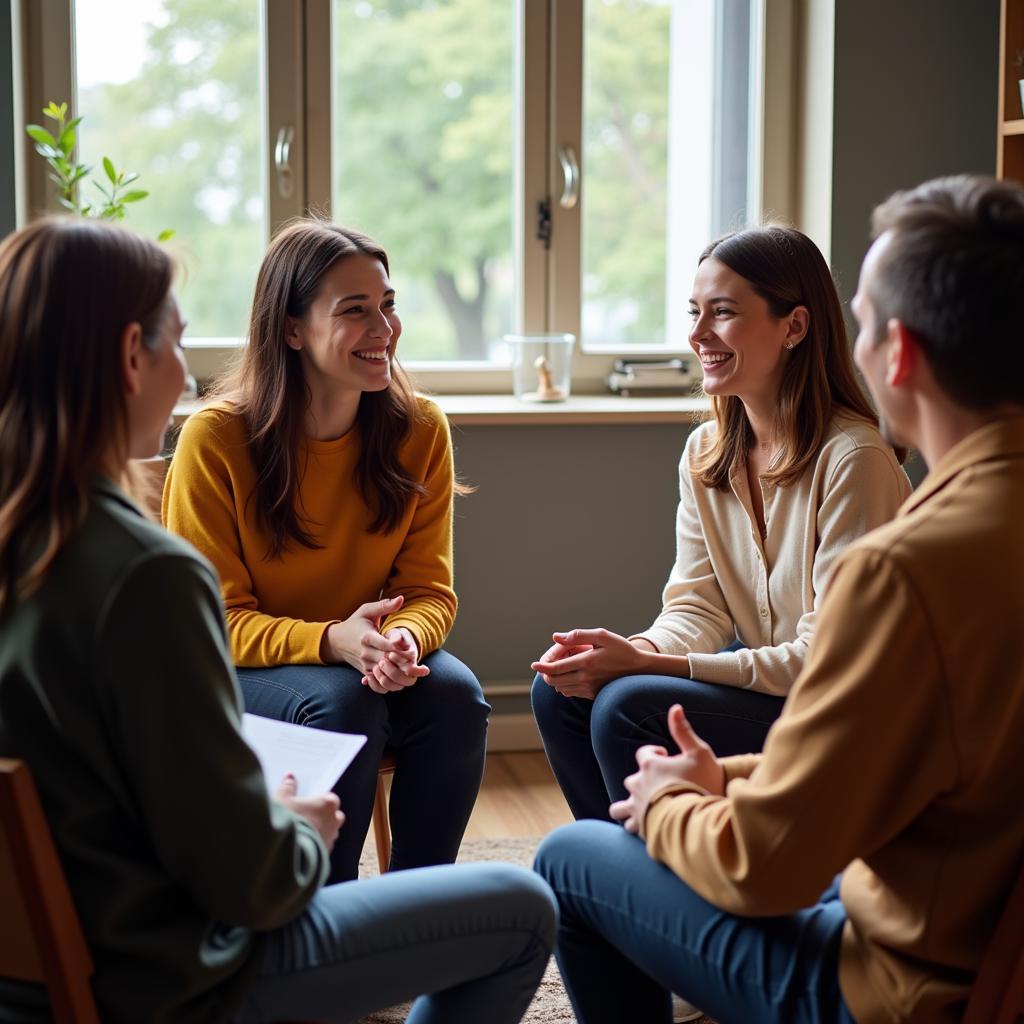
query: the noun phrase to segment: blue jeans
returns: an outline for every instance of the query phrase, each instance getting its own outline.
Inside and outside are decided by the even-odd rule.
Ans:
[[[670,993],[675,992],[723,1024],[855,1024],[838,989],[838,959],[841,934],[847,915],[838,895],[838,880],[815,906],[781,917],[745,918],[725,913],[700,897],[667,867],[652,860],[641,840],[609,822],[584,821],[561,827],[546,838],[538,851],[534,869],[551,885],[559,902],[560,922],[556,956],[579,1024],[620,1024],[627,1021],[667,1024],[672,1020]]]
[[[372,1012],[419,996],[407,1020],[413,1024],[515,1024],[525,1012],[546,968],[555,937],[558,910],[550,890],[537,876],[524,869],[504,864],[468,864],[423,869],[331,886],[320,891],[303,914],[289,925],[265,935],[259,974],[235,1020],[236,1024],[300,1018],[336,1022],[356,1020]]]
[[[386,745],[394,751],[396,763],[389,805],[393,841],[390,868],[396,870],[454,862],[483,776],[488,708],[477,679],[461,662],[441,649],[422,660],[432,672],[405,690],[381,696],[360,683],[361,673],[346,665],[300,665],[237,670],[246,710],[262,716],[323,729],[367,735],[367,742],[335,786],[346,819],[331,856],[331,883],[357,878],[359,858],[371,818],[379,763]]]
[[[696,732],[710,745],[718,756],[760,751],[769,728],[781,712],[785,698],[678,677],[647,675],[623,677],[605,685],[593,701],[561,695],[537,675],[532,688],[532,706],[551,768],[575,818],[607,819],[609,802],[625,798],[624,778],[636,771],[635,751],[644,744],[661,745],[674,752],[676,748],[667,730],[667,711],[672,704],[680,702]]]

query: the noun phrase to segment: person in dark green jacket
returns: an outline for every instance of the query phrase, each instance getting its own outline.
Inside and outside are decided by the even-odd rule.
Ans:
[[[530,872],[506,865],[445,866],[323,888],[330,848],[344,819],[333,793],[298,799],[289,777],[270,800],[259,764],[239,733],[240,697],[227,647],[217,575],[187,544],[149,522],[126,492],[131,460],[157,455],[185,374],[180,344],[184,324],[171,289],[173,265],[161,247],[119,228],[79,219],[48,219],[11,235],[0,246],[0,756],[24,758],[32,771],[95,963],[94,992],[104,1022],[242,1022],[304,1017],[347,1022],[390,1004],[419,996],[408,1019],[418,1024],[521,1020],[553,946],[556,916],[550,889]],[[34,986],[0,980],[0,1020],[46,1020],[45,994]]]

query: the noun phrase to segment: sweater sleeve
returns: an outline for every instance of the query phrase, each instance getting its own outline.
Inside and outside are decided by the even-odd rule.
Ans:
[[[320,664],[321,638],[331,622],[312,622],[300,619],[267,615],[259,609],[250,572],[243,557],[237,510],[248,498],[236,494],[233,461],[250,458],[243,441],[221,436],[215,412],[192,415],[183,428],[166,476],[161,513],[165,527],[187,540],[213,564],[219,576],[232,656],[236,666],[255,667],[302,663]]]
[[[950,712],[940,696],[944,669],[937,656],[938,642],[913,583],[887,555],[863,548],[839,564],[821,614],[820,633],[807,667],[768,737],[761,759],[741,767],[752,769],[746,779],[739,771],[731,777],[724,797],[691,792],[662,794],[650,804],[644,825],[650,856],[666,864],[703,897],[728,912],[753,916],[783,914],[811,904],[850,861],[875,850],[908,825],[937,793],[955,783]]]
[[[858,446],[838,460],[826,481],[816,516],[817,543],[811,573],[812,603],[797,621],[795,637],[782,643],[711,654],[712,649],[704,648],[690,655],[691,677],[704,681],[753,689],[782,697],[789,692],[805,664],[809,645],[815,633],[821,600],[837,557],[853,542],[877,527],[889,522],[910,492],[909,480],[889,453],[874,446]]]
[[[240,698],[226,647],[222,610],[212,574],[191,555],[146,553],[129,566],[100,617],[94,655],[106,722],[125,761],[124,768],[157,856],[167,871],[211,916],[228,923],[258,930],[277,928],[301,912],[324,879],[328,866],[327,853],[312,825],[270,799],[257,759],[240,735]]]
[[[687,450],[680,464],[680,496],[676,519],[676,558],[663,594],[663,608],[657,619],[647,630],[629,639],[642,638],[654,645],[659,652],[674,655],[689,654],[693,651],[715,651],[735,641],[735,627],[724,596],[715,575],[695,500]]]
[[[407,627],[417,640],[421,657],[440,648],[452,627],[457,609],[457,599],[453,587],[453,492],[454,478],[452,444],[448,424],[444,414],[431,403],[425,406],[429,411],[432,436],[424,481],[425,493],[417,498],[410,526],[392,568],[385,590],[386,597],[403,595],[405,600],[401,610],[383,620],[381,632],[397,627]]]

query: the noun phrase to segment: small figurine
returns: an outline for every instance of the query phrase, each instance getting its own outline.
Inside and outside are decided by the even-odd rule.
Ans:
[[[536,392],[530,392],[521,396],[525,401],[540,401],[544,402],[564,400],[567,396],[565,389],[554,385],[549,362],[545,356],[541,355],[532,363],[538,374],[538,387]]]

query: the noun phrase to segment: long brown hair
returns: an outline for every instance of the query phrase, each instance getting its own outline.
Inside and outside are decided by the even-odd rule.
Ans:
[[[838,295],[828,266],[813,240],[794,228],[772,224],[729,234],[711,243],[701,254],[697,264],[712,257],[745,279],[768,304],[772,317],[783,318],[801,305],[809,309],[809,329],[800,344],[787,351],[778,395],[776,428],[782,440],[782,454],[777,464],[763,476],[782,486],[795,482],[819,451],[833,416],[840,411],[876,424],[878,420],[858,382]],[[744,462],[755,438],[741,399],[736,396],[712,396],[712,410],[717,429],[712,444],[696,458],[695,468],[700,481],[709,488],[727,488],[730,473]]]
[[[210,397],[230,404],[244,419],[248,444],[256,475],[256,485],[252,496],[258,522],[270,533],[269,557],[280,557],[290,540],[310,548],[321,547],[299,514],[297,496],[306,465],[300,461],[304,420],[309,394],[298,352],[286,345],[288,320],[305,317],[328,270],[339,260],[358,253],[377,259],[389,273],[388,255],[375,241],[360,233],[316,218],[299,218],[282,229],[269,246],[258,273],[246,348],[238,364]],[[361,394],[356,419],[362,445],[355,470],[357,487],[375,515],[370,532],[389,532],[398,526],[411,499],[426,492],[422,484],[410,475],[400,461],[399,451],[420,414],[413,388],[392,354],[391,382],[385,390]]]
[[[159,347],[159,333],[173,276],[172,259],[155,243],[120,228],[84,219],[45,218],[13,234],[0,244],[0,610],[40,585],[53,562],[86,517],[90,480],[112,450],[128,452],[127,413],[121,362],[121,337],[128,324],[140,323],[146,348]]]

